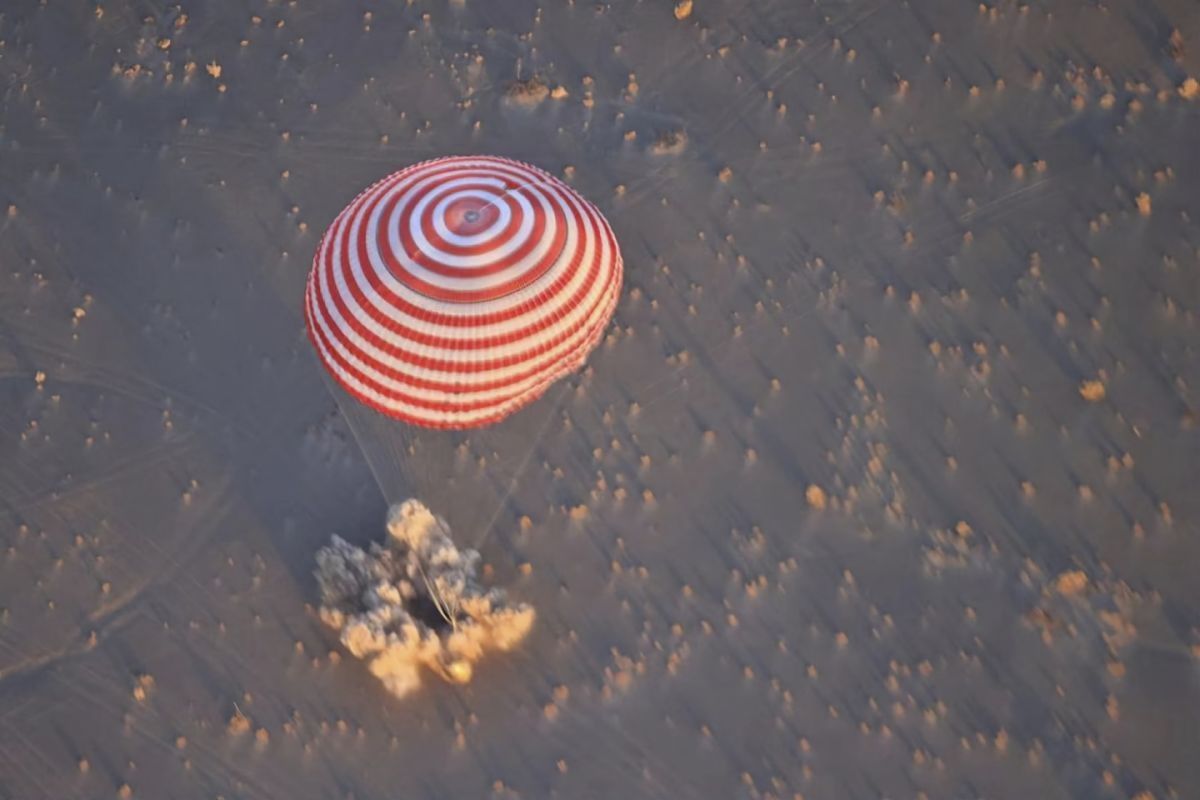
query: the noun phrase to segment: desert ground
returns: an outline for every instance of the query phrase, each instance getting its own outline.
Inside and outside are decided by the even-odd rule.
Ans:
[[[1191,0],[731,0],[586,2],[371,0],[4,0],[0,27],[0,798],[323,798],[647,798],[906,799],[1200,798],[1200,418],[1200,8]],[[561,177],[605,212],[622,246],[626,280],[610,331],[586,365],[494,435],[462,436],[430,503],[483,558],[483,579],[538,613],[521,645],[481,661],[467,685],[426,676],[418,692],[394,698],[321,622],[313,559],[334,533],[359,547],[380,539],[390,496],[331,393],[303,328],[304,282],[322,231],[363,186],[411,163],[453,153],[519,158]]]

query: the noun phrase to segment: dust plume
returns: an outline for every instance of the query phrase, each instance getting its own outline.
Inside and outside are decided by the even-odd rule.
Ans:
[[[384,544],[372,542],[366,551],[334,535],[330,545],[318,551],[316,575],[321,593],[320,618],[340,633],[340,641],[356,657],[363,660],[389,691],[400,698],[420,686],[422,665],[451,682],[464,683],[472,679],[473,665],[489,651],[505,651],[517,645],[531,629],[535,614],[528,604],[509,604],[502,589],[482,589],[476,578],[480,557],[476,550],[459,550],[450,538],[448,526],[421,502],[411,499],[390,507],[387,517],[388,538]]]

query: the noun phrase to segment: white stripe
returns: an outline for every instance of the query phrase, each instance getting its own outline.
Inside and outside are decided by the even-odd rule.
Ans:
[[[390,319],[433,336],[469,340],[479,336],[494,336],[533,324],[549,324],[546,330],[538,330],[516,343],[461,355],[459,351],[421,346],[392,333],[365,314],[347,289],[340,250],[349,237],[352,245],[362,229],[363,206],[381,194],[418,180],[422,168],[437,168],[439,161],[425,162],[402,172],[409,180],[388,176],[359,195],[341,214],[325,237],[305,295],[310,323],[316,326],[342,358],[383,386],[435,403],[497,401],[473,412],[428,410],[384,397],[339,367],[319,337],[315,340],[323,361],[339,381],[385,408],[420,421],[450,425],[468,425],[499,415],[540,395],[547,385],[580,365],[599,340],[619,297],[622,266],[619,249],[611,249],[611,226],[595,208],[551,176],[515,162],[488,159],[466,162],[490,168],[509,167],[546,184],[555,200],[577,210],[582,218],[599,229],[594,233],[586,223],[580,231],[568,213],[568,247],[536,283],[506,297],[483,303],[449,303],[428,298],[396,282],[374,252],[371,266],[380,279],[405,300],[432,313],[456,316],[483,314],[523,307],[525,312],[514,320],[462,330],[420,322],[394,308],[367,285],[356,249],[351,246],[350,273],[369,303]],[[532,349],[535,354],[516,366],[476,373],[445,372],[406,365],[368,345],[342,319],[329,293],[325,265],[333,270],[335,290],[358,322],[395,347],[414,356],[471,364]],[[389,379],[378,372],[379,364],[369,364],[348,352],[344,339],[351,341],[404,376],[463,385],[451,392],[416,389],[403,380]],[[585,238],[584,258],[564,289],[540,306],[529,306],[529,301],[562,275],[581,236]],[[499,390],[471,391],[471,386],[509,376],[549,357],[551,364],[519,383]],[[598,233],[600,257],[598,279],[578,305],[565,311],[566,299],[579,287],[595,254]],[[537,352],[575,320],[584,320],[579,330],[548,352]],[[331,310],[329,320],[316,306],[317,292]],[[546,208],[546,198],[538,191],[539,203]],[[445,217],[436,211],[435,225]]]
[[[404,249],[399,236],[400,221],[406,208],[411,201],[413,192],[406,191],[395,207],[386,224],[388,241],[392,254],[401,264],[404,270],[420,280],[443,289],[458,291],[486,291],[513,279],[528,270],[544,257],[552,244],[557,225],[551,205],[541,193],[535,193],[547,220],[547,231],[532,252],[508,269],[491,276],[472,278],[456,276],[447,277],[428,270],[412,259]],[[431,199],[427,196],[419,200],[411,216],[410,232],[418,251],[448,266],[469,267],[483,267],[510,255],[528,241],[535,223],[534,210],[526,197],[510,194],[521,208],[522,219],[520,229],[502,245],[485,257],[452,255],[437,248],[429,242],[420,228],[419,217]],[[386,203],[401,190],[397,187],[389,191],[371,213],[368,229],[368,252],[373,262],[383,263],[377,241],[377,230]]]
[[[390,290],[411,304],[435,314],[452,314],[456,316],[495,314],[524,309],[526,313],[509,321],[475,326],[472,330],[479,332],[480,338],[508,334],[528,324],[529,310],[526,306],[529,299],[551,286],[561,277],[571,263],[570,255],[579,247],[579,238],[587,234],[586,226],[582,231],[573,224],[567,228],[567,239],[559,258],[533,283],[521,290],[494,300],[471,303],[460,303],[432,298],[410,288],[392,275],[385,264],[376,260],[369,261],[372,274]],[[350,265],[357,287],[382,314],[408,327],[428,329],[432,336],[457,337],[462,336],[462,330],[451,326],[430,325],[396,308],[374,289],[366,279],[365,272],[356,247],[349,247]],[[344,226],[339,230],[338,245],[348,240],[352,244],[359,241],[362,215],[354,215],[348,232]],[[578,269],[567,285],[561,289],[554,299],[564,303],[579,286],[586,274]],[[342,255],[340,245],[333,254],[336,264],[341,264]],[[584,208],[564,194],[564,200],[582,212]]]
[[[517,188],[544,186],[553,190],[554,197],[550,199],[550,206],[562,206],[561,198],[571,196],[582,201],[572,189],[544,171],[517,161],[496,157],[466,158],[453,156],[454,166],[448,169],[441,169],[446,159],[435,159],[414,165],[377,182],[363,192],[342,212],[342,216],[352,214],[357,217],[363,216],[363,207],[381,197],[374,213],[378,216],[382,214],[380,207],[403,187],[411,187],[414,181],[422,184],[434,180],[443,180],[461,174],[463,178],[455,178],[447,183],[457,185],[466,182],[492,181],[503,184],[496,176],[519,182]],[[378,228],[371,228],[368,244],[373,265],[384,264],[380,278],[391,285],[391,273],[379,256],[375,233]],[[389,245],[409,267],[413,266],[397,243],[399,237],[389,230]],[[539,194],[540,204],[546,209],[546,199]],[[432,175],[425,174],[434,170],[442,170]],[[454,315],[453,309],[446,312]]]
[[[528,302],[553,285],[568,268],[577,245],[577,237],[586,233],[588,226],[578,231],[573,223],[567,230],[567,242],[559,259],[536,281],[523,289],[492,301],[465,304],[437,300],[413,291],[393,277],[383,265],[372,264],[373,272],[389,289],[410,304],[433,313],[457,316],[494,314],[517,310],[526,312],[510,320],[474,326],[471,330],[479,339],[510,334],[528,325],[532,317]],[[462,329],[424,322],[397,308],[377,292],[367,281],[355,247],[350,247],[350,271],[356,286],[370,305],[386,318],[402,326],[426,331],[432,337],[459,338],[464,335]],[[347,218],[339,219],[334,238],[332,256],[338,291],[357,318],[364,317],[364,325],[369,325],[376,334],[389,339],[396,336],[368,317],[345,287],[342,266],[342,246],[349,237],[351,243],[357,241],[360,215],[355,215],[353,223]],[[586,266],[589,262],[584,260],[569,280],[548,302],[558,304],[548,307],[543,303],[539,308],[547,315],[560,313],[560,309],[575,292],[586,277]],[[580,212],[580,216],[599,225],[601,217],[571,193],[563,193],[563,199]]]
[[[540,380],[507,401],[472,411],[455,411],[420,408],[385,396],[345,371],[329,357],[329,353],[318,338],[316,344],[326,368],[333,372],[339,381],[373,400],[379,405],[394,412],[433,424],[454,425],[466,425],[499,415],[503,416],[509,409],[527,404],[543,393],[546,387],[579,367],[598,343],[604,327],[616,304],[618,292],[614,291],[609,300],[600,310],[601,325],[590,330],[591,341],[584,340],[576,352],[539,376]],[[618,254],[616,268],[621,270],[620,259]],[[316,312],[310,301],[311,312],[315,318]]]
[[[333,334],[328,323],[313,299],[309,299],[310,317],[333,344],[333,349],[353,367],[387,389],[407,394],[432,403],[474,403],[524,395],[540,384],[547,383],[547,375],[560,375],[564,369],[570,369],[587,354],[581,350],[588,340],[597,337],[597,330],[605,327],[617,294],[614,287],[613,293],[603,302],[592,308],[587,324],[557,348],[550,365],[518,383],[498,389],[474,391],[466,381],[452,392],[423,389],[390,378],[380,373],[373,364],[367,363],[347,351],[337,336]],[[355,386],[360,391],[391,407],[400,408],[413,415],[426,415],[430,412],[384,396],[341,368],[318,337],[317,341],[327,367]],[[416,377],[420,370],[406,366],[404,372]],[[477,377],[479,373],[468,373],[459,377]],[[480,412],[477,416],[486,416],[488,412]]]
[[[503,359],[539,347],[546,346],[577,322],[593,316],[606,290],[605,283],[612,273],[604,268],[610,258],[607,237],[600,236],[600,273],[596,282],[579,304],[560,314],[571,291],[586,278],[587,269],[578,269],[568,287],[564,288],[560,303],[548,314],[529,313],[502,325],[510,332],[527,325],[544,325],[547,319],[554,319],[549,325],[518,341],[480,350],[467,351],[433,347],[417,343],[387,329],[364,312],[347,289],[339,262],[341,257],[335,252],[333,270],[337,293],[357,322],[395,349],[416,358],[428,358],[468,365],[482,361]],[[328,325],[322,315],[322,329],[334,343],[339,354],[365,373],[375,372],[343,346],[342,341],[349,341],[371,361],[421,380],[448,382],[465,380],[467,385],[507,379],[529,368],[528,360],[544,358],[551,354],[560,355],[579,335],[579,331],[546,353],[530,356],[526,360],[510,366],[464,374],[458,371],[435,370],[406,363],[369,343],[349,325],[332,300],[324,269],[318,272],[318,288],[330,314]],[[595,240],[588,235],[581,267],[590,264],[596,253]],[[399,391],[410,391],[408,385],[380,374],[377,381],[387,387]],[[485,336],[478,329],[471,328],[464,330],[445,329],[455,336],[473,339]],[[433,400],[441,400],[446,393],[412,389],[411,393]],[[431,335],[429,326],[418,321],[414,327]],[[509,389],[484,393],[480,398],[507,393]],[[577,233],[573,228],[568,233],[569,244],[573,244]],[[340,335],[331,335],[330,326]],[[351,262],[357,278],[357,266]],[[543,310],[535,306],[530,312]]]
[[[473,279],[440,276],[415,263],[402,249],[394,220],[401,208],[388,219],[389,245],[405,270],[422,280],[440,288],[461,291],[490,289],[517,276],[543,257],[553,243],[552,238],[557,230],[550,204],[540,192],[538,198],[549,219],[546,232],[538,246],[520,262],[510,269],[493,276]],[[427,306],[433,299],[410,288],[394,276],[379,250],[377,240],[378,224],[386,201],[378,203],[369,217],[366,242],[369,261],[376,276],[392,291],[415,305]],[[524,197],[517,197],[526,214],[522,229],[526,238],[533,224],[532,211]],[[352,238],[358,242],[360,221],[366,216],[361,206],[352,212],[353,222]],[[444,301],[448,313],[462,312],[465,304],[467,313],[474,314],[474,305]],[[571,190],[567,187],[552,187],[560,206],[563,198],[570,198]],[[463,266],[478,266],[474,257],[454,257],[464,262]],[[416,244],[431,248],[421,234]],[[517,305],[510,303],[490,310],[499,310]],[[364,206],[376,198],[365,198]],[[357,251],[351,254],[357,260]],[[514,247],[521,243],[514,241]],[[400,205],[408,201],[402,199]]]
[[[471,247],[485,244],[504,231],[512,217],[511,205],[503,201],[503,195],[489,194],[479,190],[465,190],[446,195],[438,204],[432,213],[434,229],[441,238],[450,244],[462,247]],[[446,225],[446,208],[452,203],[470,197],[477,198],[498,209],[498,218],[490,227],[476,234],[464,235],[453,232]]]
[[[408,232],[418,246],[418,251],[450,266],[481,266],[486,264],[488,259],[477,255],[451,255],[433,247],[421,229],[421,223],[431,215],[428,206],[435,199],[442,197],[433,213],[434,228],[442,222],[439,234],[454,236],[445,226],[444,214],[438,211],[457,197],[477,197],[492,204],[505,197],[504,181],[496,179],[461,178],[446,182],[420,199],[409,216]],[[401,246],[398,222],[415,195],[430,181],[443,179],[441,174],[414,184],[394,186],[380,201],[380,207],[398,193],[405,193],[388,220],[388,240],[393,251],[405,255]],[[527,202],[521,205],[522,217],[521,226],[505,247],[491,250],[487,255],[510,253],[528,239],[533,227],[533,207]],[[485,192],[481,190],[459,190],[455,188],[471,184],[489,184],[497,188],[498,192]],[[505,203],[497,206],[504,212],[506,222],[512,218],[512,206]],[[440,255],[456,260],[443,260]],[[377,206],[376,215],[382,216]]]

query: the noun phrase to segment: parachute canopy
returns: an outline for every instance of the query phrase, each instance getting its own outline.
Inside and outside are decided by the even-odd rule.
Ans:
[[[619,296],[623,265],[614,234],[600,212],[567,185],[537,168],[512,160],[490,157],[449,157],[417,164],[384,178],[360,194],[331,224],[318,248],[306,288],[305,316],[308,333],[328,373],[355,398],[388,416],[429,428],[470,428],[494,423],[539,397],[553,381],[579,367],[601,338]]]

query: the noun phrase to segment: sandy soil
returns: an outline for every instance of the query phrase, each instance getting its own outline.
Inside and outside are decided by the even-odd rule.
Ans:
[[[0,21],[0,798],[1154,798],[1200,798],[1200,585],[1198,392],[1200,17],[1192,0],[715,2],[221,2],[4,2]],[[335,532],[358,546],[379,538],[387,502],[331,397],[303,332],[301,300],[308,263],[322,229],[358,190],[386,172],[427,156],[479,152],[520,158],[563,176],[607,213],[623,245],[628,280],[611,334],[582,373],[515,418],[501,451],[475,441],[453,467],[462,509],[497,520],[480,545],[487,579],[538,610],[537,624],[519,649],[483,660],[465,687],[428,678],[419,693],[394,700],[318,619],[313,557]]]

